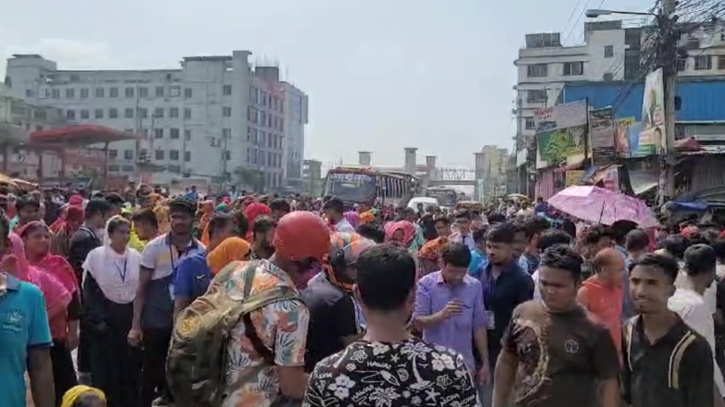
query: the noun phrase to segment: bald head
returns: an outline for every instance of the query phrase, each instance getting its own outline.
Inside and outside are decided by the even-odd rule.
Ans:
[[[607,269],[616,270],[623,270],[625,267],[625,260],[623,255],[617,250],[613,248],[607,248],[598,252],[592,261],[592,265],[597,272],[601,270]]]

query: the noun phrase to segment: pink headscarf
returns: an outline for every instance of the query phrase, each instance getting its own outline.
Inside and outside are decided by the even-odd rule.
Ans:
[[[384,227],[385,237],[385,241],[388,242],[391,240],[396,231],[401,230],[403,231],[403,242],[402,242],[405,247],[409,247],[412,241],[416,234],[416,229],[414,224],[408,221],[403,220],[403,221],[394,222],[390,222],[386,223]]]
[[[32,264],[27,260],[30,266],[34,266],[47,273],[51,274],[60,281],[71,295],[79,291],[80,282],[77,281],[74,270],[65,258],[59,255],[52,254],[49,249],[45,256]],[[37,227],[48,229],[46,225],[40,221],[33,221],[23,226],[17,230],[16,235],[22,238],[26,230],[30,230]]]
[[[65,287],[62,282],[48,272],[30,265],[26,258],[22,238],[15,233],[11,233],[10,238],[12,245],[12,254],[6,255],[0,262],[0,269],[6,270],[15,277],[22,281],[31,283],[39,287],[44,296],[53,338],[60,339],[65,338],[65,333],[57,331],[58,324],[53,322],[61,318],[65,327],[66,311],[67,307],[72,298],[71,294]]]

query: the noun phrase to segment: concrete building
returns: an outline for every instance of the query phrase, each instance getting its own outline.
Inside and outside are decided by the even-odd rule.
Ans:
[[[286,111],[295,110],[286,108],[286,84],[280,80],[278,67],[251,66],[249,51],[233,51],[232,55],[184,57],[180,69],[138,70],[60,70],[55,62],[38,55],[15,55],[7,60],[7,79],[12,95],[33,104],[53,106],[62,109],[68,122],[99,124],[144,135],[144,140],[112,143],[109,153],[109,172],[138,176],[138,162],[157,164],[162,170],[153,174],[153,183],[165,184],[183,178],[212,178],[218,181],[229,180],[238,168],[261,172],[265,188],[277,188],[286,185],[284,177],[287,166],[285,162]]]
[[[485,200],[493,197],[505,195],[506,191],[506,176],[508,163],[510,158],[507,149],[499,147],[495,145],[486,145],[479,152],[475,154],[476,162],[476,176],[477,184],[475,190],[475,199],[480,200]]]
[[[322,170],[322,162],[317,160],[303,160],[302,174],[303,186],[303,190],[300,192],[313,196],[318,196],[322,194],[323,185]]]
[[[308,123],[309,119],[309,113],[308,96],[303,92],[290,83],[282,82],[282,87],[284,94],[284,127],[283,131],[285,147],[283,161],[285,164],[285,177],[288,185],[298,188],[302,186],[302,172],[304,156],[305,138],[305,127]]]

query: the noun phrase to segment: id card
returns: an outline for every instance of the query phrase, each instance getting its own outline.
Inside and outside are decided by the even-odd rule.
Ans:
[[[486,320],[486,328],[489,330],[494,330],[495,328],[495,316],[493,312],[491,311],[485,310],[484,313]]]
[[[174,284],[169,284],[169,287],[168,285],[170,299],[173,301],[175,300],[174,289]]]

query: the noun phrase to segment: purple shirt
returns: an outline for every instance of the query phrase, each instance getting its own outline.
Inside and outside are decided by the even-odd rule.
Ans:
[[[444,346],[454,350],[461,354],[470,370],[475,373],[475,362],[473,354],[473,334],[478,328],[486,326],[486,317],[483,298],[483,291],[480,281],[467,275],[464,277],[463,281],[454,287],[450,287],[443,279],[440,270],[422,278],[418,281],[415,313],[416,317],[432,315],[444,309],[447,303],[455,299],[460,300],[463,305],[463,310],[460,315],[453,316],[432,327],[425,329],[423,333],[423,339],[433,344]]]

